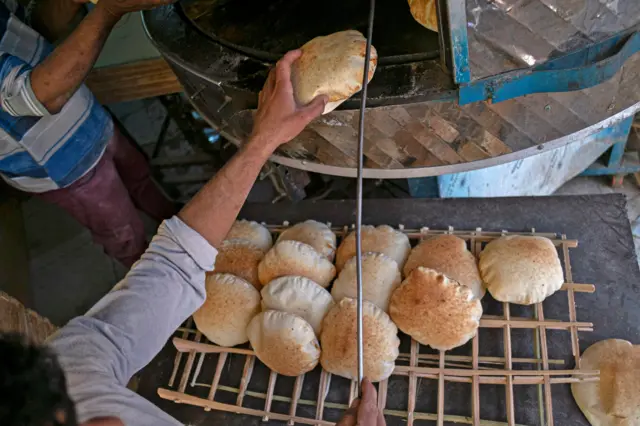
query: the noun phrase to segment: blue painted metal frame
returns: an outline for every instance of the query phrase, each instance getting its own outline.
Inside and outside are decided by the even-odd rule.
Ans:
[[[507,72],[469,83],[463,83],[459,85],[459,103],[463,105],[469,103],[487,100],[498,102],[533,93],[573,91],[595,86],[613,77],[629,57],[640,50],[640,32],[638,28],[617,35],[581,50],[528,69]],[[466,31],[465,27],[463,51],[467,48]],[[454,44],[454,58],[456,57]]]
[[[596,176],[619,175],[632,174],[640,171],[640,162],[625,162],[623,158],[634,117],[632,116],[607,129],[608,131],[607,137],[614,143],[608,153],[609,157],[605,164],[596,163],[582,172],[583,176]]]
[[[469,62],[467,24],[466,9],[466,0],[447,0],[447,7],[448,19],[447,23],[449,28],[449,38],[451,49],[453,73],[454,82],[458,84],[464,84],[471,81],[471,76]]]

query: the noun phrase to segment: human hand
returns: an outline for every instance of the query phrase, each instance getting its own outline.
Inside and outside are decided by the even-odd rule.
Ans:
[[[387,426],[382,412],[378,407],[377,402],[377,393],[375,388],[371,382],[366,378],[364,378],[361,385],[362,393],[362,397],[353,401],[350,407],[345,413],[336,426]]]
[[[100,8],[119,18],[126,13],[152,9],[156,7],[173,3],[178,0],[98,0],[89,0],[96,4],[96,8]],[[74,0],[78,2],[83,0]]]
[[[274,150],[279,146],[295,138],[306,126],[313,119],[321,115],[328,100],[327,96],[318,96],[306,106],[297,106],[293,93],[293,88],[291,80],[291,67],[294,61],[298,59],[302,53],[299,49],[287,53],[270,72],[265,85],[259,95],[259,106],[254,118],[253,130],[251,140],[259,140],[261,144],[266,144]]]

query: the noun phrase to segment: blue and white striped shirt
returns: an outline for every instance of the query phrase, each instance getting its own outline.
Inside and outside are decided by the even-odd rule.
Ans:
[[[28,192],[43,192],[66,187],[71,184],[93,168],[102,156],[113,133],[113,124],[110,116],[97,101],[85,85],[81,85],[58,114],[50,114],[34,95],[30,82],[30,71],[51,53],[53,48],[42,36],[21,21],[24,17],[24,9],[14,0],[0,0],[0,176],[12,186]]]

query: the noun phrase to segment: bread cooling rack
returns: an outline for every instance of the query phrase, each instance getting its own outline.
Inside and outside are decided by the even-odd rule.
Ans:
[[[576,240],[567,239],[565,235],[531,232],[488,232],[478,228],[474,231],[418,229],[405,229],[402,225],[397,228],[408,236],[413,245],[424,237],[443,234],[452,234],[464,239],[476,258],[486,243],[503,235],[535,235],[550,238],[558,250],[565,274],[565,283],[560,291],[544,301],[548,319],[541,303],[527,307],[494,301],[488,293],[483,299],[484,312],[477,335],[468,344],[450,351],[435,351],[402,334],[399,358],[392,376],[377,385],[379,406],[385,407],[384,414],[388,424],[426,424],[517,425],[516,419],[524,416],[517,411],[528,404],[527,424],[535,423],[550,426],[554,424],[553,400],[552,391],[555,385],[599,380],[599,371],[575,371],[569,368],[572,360],[579,366],[580,359],[578,331],[593,331],[593,323],[577,321],[575,293],[594,293],[594,285],[573,283],[569,251],[578,245]],[[258,361],[249,347],[224,348],[207,342],[190,319],[176,332],[173,343],[177,350],[173,370],[167,387],[157,389],[160,398],[204,408],[261,417],[265,420],[285,421],[289,424],[331,425],[335,423],[357,395],[357,382],[329,374],[319,366],[305,375],[294,378],[278,375]],[[275,237],[290,225],[286,222],[281,226],[267,226]],[[350,229],[333,227],[340,241]],[[485,415],[486,406],[492,406],[492,413]],[[535,419],[531,419],[531,411],[536,412]]]

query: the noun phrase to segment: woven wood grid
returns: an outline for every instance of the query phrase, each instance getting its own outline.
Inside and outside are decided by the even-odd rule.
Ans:
[[[573,283],[569,250],[577,246],[577,241],[567,239],[565,235],[531,232],[488,232],[478,228],[474,231],[415,229],[399,228],[414,243],[428,236],[451,233],[467,241],[468,247],[477,257],[486,243],[503,235],[535,235],[551,238],[564,264],[565,282],[561,290],[567,294],[568,320],[546,319],[542,302],[533,306],[533,317],[511,316],[512,306],[503,302],[503,316],[483,314],[479,331],[470,344],[470,355],[455,355],[441,351],[429,354],[421,353],[419,343],[411,338],[408,353],[401,353],[392,376],[377,385],[379,406],[384,407],[386,420],[401,420],[411,426],[417,421],[442,425],[449,423],[480,425],[516,425],[516,403],[513,390],[518,386],[538,386],[540,423],[549,426],[554,425],[552,385],[599,380],[599,371],[578,371],[567,369],[564,360],[550,358],[547,337],[548,330],[560,330],[566,332],[576,366],[580,361],[578,331],[593,331],[592,323],[578,321],[575,306],[575,292],[594,293],[594,285]],[[354,380],[348,385],[346,379],[333,377],[319,366],[311,372],[291,380],[295,380],[285,395],[275,391],[279,375],[269,369],[266,390],[254,391],[249,386],[266,381],[266,377],[256,379],[253,368],[260,364],[251,348],[226,348],[204,342],[205,338],[195,328],[190,318],[177,332],[172,342],[177,350],[173,370],[167,388],[158,388],[158,396],[172,401],[201,407],[207,410],[218,410],[261,417],[265,420],[286,421],[289,425],[298,424],[332,425],[337,418],[328,419],[327,410],[334,410],[340,415],[357,396],[357,385]],[[505,388],[505,417],[503,421],[481,419],[481,385],[499,385]],[[445,399],[453,396],[444,389],[447,383],[470,384],[471,416],[445,413]],[[480,354],[480,332],[484,329],[503,329],[503,356],[485,356]],[[535,356],[530,358],[514,357],[512,347],[512,330],[527,329],[534,333],[530,345],[534,347]],[[437,388],[437,408],[431,412],[417,409],[419,380],[435,381]],[[400,410],[388,406],[389,382],[398,378],[408,381],[405,408]],[[230,361],[232,356],[240,357],[245,361],[234,387],[220,382],[226,367],[231,372]],[[318,383],[316,396],[308,397],[301,395],[306,378],[308,382],[312,378]],[[348,392],[342,388],[343,401],[328,401],[327,396],[339,386],[349,386]],[[290,225],[286,222],[281,226],[267,226],[275,237]],[[245,396],[259,400],[259,409],[247,407]],[[299,414],[301,406],[315,408],[315,416]],[[334,229],[339,239],[349,232],[348,227]],[[220,402],[220,394],[232,394],[235,401]],[[286,411],[272,409],[275,401],[288,406]],[[209,369],[212,376],[204,377],[208,363],[216,363]],[[209,389],[205,398],[202,388]],[[524,366],[529,369],[518,369],[513,366]],[[212,357],[206,354],[217,354],[217,360]]]

